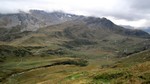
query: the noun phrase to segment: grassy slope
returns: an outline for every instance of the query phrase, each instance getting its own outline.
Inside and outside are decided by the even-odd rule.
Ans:
[[[4,82],[7,84],[15,83],[22,84],[33,84],[37,83],[42,84],[47,84],[51,83],[56,84],[60,83],[61,84],[83,84],[81,83],[90,84],[108,84],[106,83],[115,84],[119,83],[128,84],[148,84],[150,79],[150,64],[149,60],[150,54],[149,50],[138,53],[131,55],[133,56],[126,57],[120,61],[115,63],[113,66],[112,63],[113,62],[109,63],[109,62],[113,60],[109,59],[100,59],[96,61],[95,58],[92,62],[92,60],[87,60],[89,61],[89,65],[85,67],[76,66],[72,65],[60,65],[49,67],[36,69],[12,76],[7,79],[8,80]],[[3,65],[7,68],[6,66],[11,66],[10,69],[17,68],[25,68],[25,64],[28,67],[40,66],[48,64],[52,62],[52,60],[55,60],[60,61],[57,56],[45,57],[40,57],[36,56],[38,57],[25,57],[21,63],[20,62],[20,60],[19,58],[17,63],[17,59],[13,60],[8,59]],[[102,66],[103,63],[99,61],[101,60],[102,61],[103,60],[105,65],[106,63],[110,64],[112,65],[105,68]],[[60,59],[69,59],[63,57]],[[18,65],[18,62],[21,64]]]
[[[120,61],[116,63],[116,67],[117,65],[126,66],[130,66],[141,63],[148,61],[150,61],[150,50],[146,50],[139,53],[136,53],[132,55],[130,55],[121,59]]]
[[[96,29],[98,28],[90,28],[85,25],[85,23],[80,23],[64,22],[66,23],[51,26],[44,28],[39,29],[38,31],[32,34],[26,35],[25,37],[13,40],[12,42],[8,43],[9,45],[22,46],[48,46],[52,48],[58,48],[65,47],[70,48],[74,50],[78,50],[84,52],[89,52],[94,49],[100,51],[104,51],[111,52],[115,55],[119,53],[124,55],[124,51],[126,51],[125,54],[132,53],[136,51],[140,51],[146,46],[150,45],[150,43],[147,39],[141,38],[124,36],[119,34],[116,34],[102,28]],[[143,43],[146,42],[145,44]]]
[[[110,66],[114,68],[101,68],[105,65],[108,65],[113,63],[117,60],[113,58],[106,58],[106,54],[107,55],[111,56],[111,52],[108,52],[96,49],[94,50],[90,49],[92,50],[84,50],[88,52],[85,53],[84,51],[67,51],[71,56],[76,57],[81,56],[82,58],[86,57],[86,60],[88,56],[89,57],[88,62],[89,60],[89,64],[87,67],[83,67],[68,65],[62,65],[45,68],[36,69],[31,71],[27,72],[17,75],[9,77],[5,82],[9,84],[13,83],[26,84],[31,84],[40,83],[42,84],[53,83],[55,84],[60,83],[64,84],[69,83],[73,84],[86,83],[99,83],[97,84],[104,83],[112,83],[116,84],[116,82],[123,82],[129,84],[129,83],[134,84],[145,82],[148,82],[149,78],[148,79],[149,75],[148,76],[145,74],[149,74],[149,56],[149,51],[146,51],[138,53],[126,58],[122,59],[122,62],[120,62],[114,65]],[[1,70],[1,76],[4,76],[11,73],[15,72],[19,72],[26,69],[34,67],[43,66],[47,65],[47,64],[51,63],[52,60],[56,60],[61,57],[63,59],[64,59],[64,55],[51,55],[47,56],[43,56],[45,57],[37,56],[17,57],[8,57],[6,61],[5,62],[1,64],[2,69]],[[132,64],[133,65],[129,67],[123,65],[128,65]],[[139,62],[138,64],[135,62]],[[66,56],[68,55],[67,53]],[[148,62],[144,62],[147,61],[148,61]],[[107,78],[102,78],[105,77]]]
[[[146,39],[134,37],[127,37],[122,35],[111,33],[109,35],[105,35],[110,32],[104,32],[101,30],[96,31],[92,29],[85,32],[89,32],[88,34],[84,32],[86,30],[87,26],[81,23],[79,27],[73,24],[63,23],[65,24],[56,25],[41,29],[34,33],[27,35],[22,38],[16,39],[10,42],[6,43],[1,42],[0,44],[7,44],[15,46],[21,48],[26,49],[33,53],[33,56],[18,57],[10,55],[5,61],[6,62],[1,62],[0,67],[1,67],[0,74],[2,78],[12,73],[17,72],[23,71],[27,69],[35,67],[44,66],[52,63],[52,60],[56,60],[60,58],[66,59],[66,57],[81,58],[89,60],[89,65],[85,67],[76,66],[72,65],[60,65],[49,67],[31,70],[24,73],[19,74],[8,77],[6,81],[3,81],[7,84],[17,83],[22,84],[33,84],[37,83],[42,84],[47,84],[51,83],[56,84],[60,83],[65,84],[70,84],[91,83],[89,84],[113,83],[115,84],[119,82],[129,84],[136,84],[144,82],[149,82],[149,75],[144,75],[149,73],[149,51],[145,51],[140,53],[135,54],[131,57],[125,58],[118,63],[110,66],[113,68],[109,68],[109,65],[115,63],[119,58],[114,58],[118,55],[121,56],[118,53],[125,51],[125,54],[143,50],[143,46],[144,47],[150,44],[149,40],[146,43]],[[57,50],[62,49],[64,54],[57,54]],[[64,30],[68,28],[73,31],[69,33]],[[97,43],[90,45],[90,40]],[[71,44],[72,48],[66,48],[66,45],[70,45]],[[55,51],[53,55],[47,53],[53,51]],[[76,39],[76,37],[81,37],[80,39]],[[88,41],[86,40],[83,39],[88,38]],[[88,31],[93,31],[91,33]],[[129,67],[128,65],[133,65]]]
[[[111,66],[110,67],[112,68],[104,68],[105,71],[101,71],[96,74],[98,75],[94,75],[93,80],[91,83],[96,83],[98,84],[105,83],[118,84],[116,83],[123,84],[121,83],[126,84],[148,84],[150,83],[149,79],[150,81],[150,50],[147,50],[145,51],[131,55],[122,59],[118,62],[117,62]]]
[[[27,72],[31,70],[37,69],[44,68],[52,66],[63,65],[75,65],[84,66],[86,65],[86,61],[78,59],[65,57],[59,57],[55,56],[45,57],[35,56],[37,57],[23,57],[17,58],[19,57],[13,57],[7,58],[7,60],[1,64],[0,65],[1,68],[0,73],[0,79],[1,79],[0,81],[6,81],[2,79],[4,79],[14,74],[25,72]]]

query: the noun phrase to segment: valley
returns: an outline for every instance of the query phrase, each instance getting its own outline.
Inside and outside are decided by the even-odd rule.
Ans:
[[[54,12],[50,13],[38,10],[33,10],[28,13],[22,13],[6,15],[1,15],[0,19],[3,23],[0,24],[0,84],[149,84],[150,82],[150,36],[148,33],[141,30],[136,30],[126,29],[122,27],[115,24],[111,21],[106,18],[93,17],[81,16],[65,13],[59,12]],[[17,24],[20,20],[21,24]]]

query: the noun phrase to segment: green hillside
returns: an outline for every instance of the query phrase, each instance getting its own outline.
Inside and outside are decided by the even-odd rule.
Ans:
[[[29,13],[19,17],[23,24],[10,28],[0,28],[0,84],[149,84],[150,82],[150,35],[144,31],[127,29],[117,25],[105,18],[90,17],[73,15],[69,14],[73,18],[68,18],[67,14],[56,12],[58,13],[53,13],[50,16],[49,13],[45,13],[41,11],[31,11],[39,13],[31,16]],[[36,26],[42,21],[45,21],[45,25],[34,29],[33,25]],[[56,14],[63,18],[64,20],[58,18],[55,14]],[[42,19],[43,13],[46,14]],[[30,24],[31,22],[35,22],[35,24]],[[14,15],[18,17],[18,14]],[[50,26],[50,22],[53,23]],[[49,16],[47,19],[46,15]],[[36,19],[39,17],[40,19]],[[26,28],[30,28],[29,30]]]

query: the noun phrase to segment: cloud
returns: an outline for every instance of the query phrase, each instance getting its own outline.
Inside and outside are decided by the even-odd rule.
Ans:
[[[150,26],[149,22],[150,24],[150,0],[112,0],[74,0],[0,0],[0,12],[3,13],[15,13],[19,11],[20,10],[27,11],[31,9],[37,9],[44,10],[48,11],[61,10],[65,12],[77,14],[81,15],[96,16],[101,17],[103,16],[108,17],[113,17],[113,19],[111,18],[111,20],[115,22],[117,24],[122,24],[127,23],[132,26]]]
[[[139,0],[131,0],[132,4],[131,3],[132,6],[131,7],[135,9],[140,11],[143,10],[143,11],[148,10],[145,12],[150,12],[149,9],[150,9],[150,5],[148,4],[150,4],[150,0],[143,0],[145,1]]]

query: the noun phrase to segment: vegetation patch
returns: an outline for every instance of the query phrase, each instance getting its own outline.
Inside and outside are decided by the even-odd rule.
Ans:
[[[132,74],[127,71],[108,71],[110,72],[105,72],[100,74],[93,77],[93,81],[91,82],[99,83],[97,82],[101,83],[99,82],[104,83],[109,83],[113,81],[113,80],[124,79],[128,79],[132,77]]]
[[[118,73],[104,73],[93,78],[97,80],[100,79],[105,80],[109,80],[116,79],[123,76],[125,74],[121,72],[116,72]]]
[[[150,80],[150,73],[145,73],[140,76],[139,77],[139,78],[147,80]]]
[[[42,52],[41,53],[43,56],[44,54],[51,55],[64,55],[68,53],[64,50],[60,48],[61,49],[54,49],[56,50],[52,49],[49,49]]]
[[[25,31],[21,32],[21,30],[22,26],[19,26],[18,24],[18,26],[10,28],[11,29],[4,28],[0,28],[0,35],[1,33],[0,37],[0,41],[4,41],[7,42],[12,41],[16,39],[21,38],[25,36],[30,34],[32,32],[30,31]]]
[[[64,46],[68,48],[79,47],[79,46],[88,45],[93,45],[98,43],[96,42],[91,40],[85,39],[75,39],[75,40],[67,42],[62,46]]]
[[[89,73],[85,72],[80,72],[82,73],[78,73],[68,76],[69,77],[65,77],[67,78],[65,79],[74,80],[87,75]]]
[[[68,60],[60,62],[59,62],[52,64],[52,66],[57,65],[72,65],[83,66],[87,66],[88,65],[88,61],[83,59],[76,59],[74,60]]]
[[[0,58],[2,59],[3,57],[3,59],[7,57],[8,56],[15,56],[19,57],[20,55],[20,57],[24,56],[28,56],[33,54],[28,50],[23,48],[16,47],[5,45],[0,45]]]

